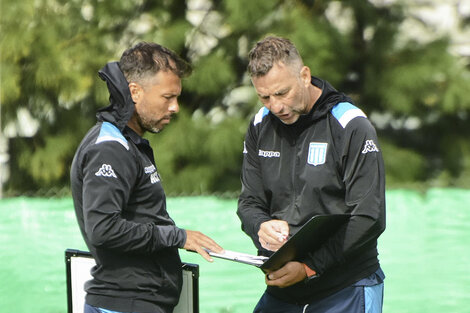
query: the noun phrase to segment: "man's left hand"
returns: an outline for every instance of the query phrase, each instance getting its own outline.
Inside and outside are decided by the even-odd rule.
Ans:
[[[205,249],[207,249],[219,253],[223,253],[224,251],[222,247],[220,246],[212,239],[199,231],[185,230],[187,238],[183,248],[187,250],[194,251],[198,253],[208,261],[213,262],[212,258]]]
[[[287,263],[281,268],[275,271],[271,272],[267,274],[265,280],[267,285],[272,286],[277,286],[282,288],[290,286],[300,281],[304,280],[307,276],[305,269],[302,263],[292,261]]]

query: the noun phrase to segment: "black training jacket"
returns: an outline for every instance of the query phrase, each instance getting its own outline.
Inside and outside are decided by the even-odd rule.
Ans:
[[[242,188],[237,211],[242,223],[242,229],[250,236],[261,255],[272,254],[261,247],[257,234],[261,223],[273,219],[288,221],[291,234],[295,233],[313,215],[346,213],[351,215],[350,221],[317,251],[313,251],[302,261],[320,275],[308,282],[301,282],[286,288],[268,287],[268,292],[284,301],[303,304],[329,295],[375,272],[379,266],[376,240],[385,228],[385,185],[383,161],[375,130],[363,112],[352,104],[352,100],[336,90],[326,81],[312,77],[312,84],[322,89],[322,94],[308,114],[301,116],[297,122],[291,125],[285,125],[265,108],[261,109],[251,122],[245,138],[244,157],[241,179]]]
[[[102,79],[107,82],[111,104],[97,114],[98,122],[85,136],[76,153],[72,164],[71,173],[72,194],[78,223],[85,241],[97,264],[91,271],[93,279],[86,283],[86,302],[91,305],[121,312],[171,312],[178,300],[182,284],[182,266],[177,247],[183,247],[186,240],[186,234],[184,230],[177,227],[166,211],[166,200],[154,160],[153,152],[148,142],[130,129],[126,125],[134,110],[127,82],[119,68],[118,63],[114,62],[106,65],[99,73]]]

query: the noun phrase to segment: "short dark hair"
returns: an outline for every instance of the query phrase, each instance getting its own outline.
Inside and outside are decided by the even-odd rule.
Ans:
[[[120,68],[128,82],[139,82],[148,77],[155,74],[160,71],[170,71],[177,75],[180,78],[188,76],[192,71],[191,66],[174,52],[167,48],[155,43],[141,42],[126,50],[122,55],[119,64]]]
[[[250,75],[256,77],[263,76],[268,73],[272,66],[278,62],[281,62],[287,65],[298,64],[303,65],[302,59],[296,47],[289,39],[273,36],[268,36],[257,43],[249,53],[249,58],[248,71]]]

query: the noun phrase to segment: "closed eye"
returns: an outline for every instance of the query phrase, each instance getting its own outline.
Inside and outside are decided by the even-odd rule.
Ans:
[[[177,97],[177,95],[163,95],[164,98],[168,100],[172,100],[172,99]]]
[[[274,94],[276,96],[282,96],[288,93],[289,91],[289,89],[286,89],[279,91]]]

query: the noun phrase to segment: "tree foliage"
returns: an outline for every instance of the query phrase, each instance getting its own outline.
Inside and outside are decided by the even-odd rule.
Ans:
[[[123,50],[141,40],[158,42],[174,50],[192,63],[195,70],[192,76],[184,80],[180,103],[183,108],[178,120],[174,122],[161,134],[150,137],[166,190],[171,193],[194,193],[238,190],[244,135],[249,120],[259,106],[246,73],[248,51],[257,40],[270,33],[288,37],[296,44],[313,74],[329,81],[338,89],[349,93],[376,125],[381,139],[390,186],[406,184],[424,184],[470,186],[469,98],[466,91],[470,83],[470,73],[462,59],[449,53],[449,38],[439,37],[427,42],[405,39],[401,26],[406,16],[406,3],[375,5],[372,1],[215,0],[161,1],[139,0],[120,1],[76,0],[2,0],[0,49],[1,57],[1,131],[10,137],[9,146],[11,175],[7,187],[20,192],[67,184],[69,167],[75,150],[87,130],[95,121],[95,110],[106,105],[108,96],[105,84],[97,77],[97,72],[106,62],[118,59]],[[32,138],[24,138],[12,132],[11,123],[16,122],[19,109],[26,109],[39,123],[39,129]]]

